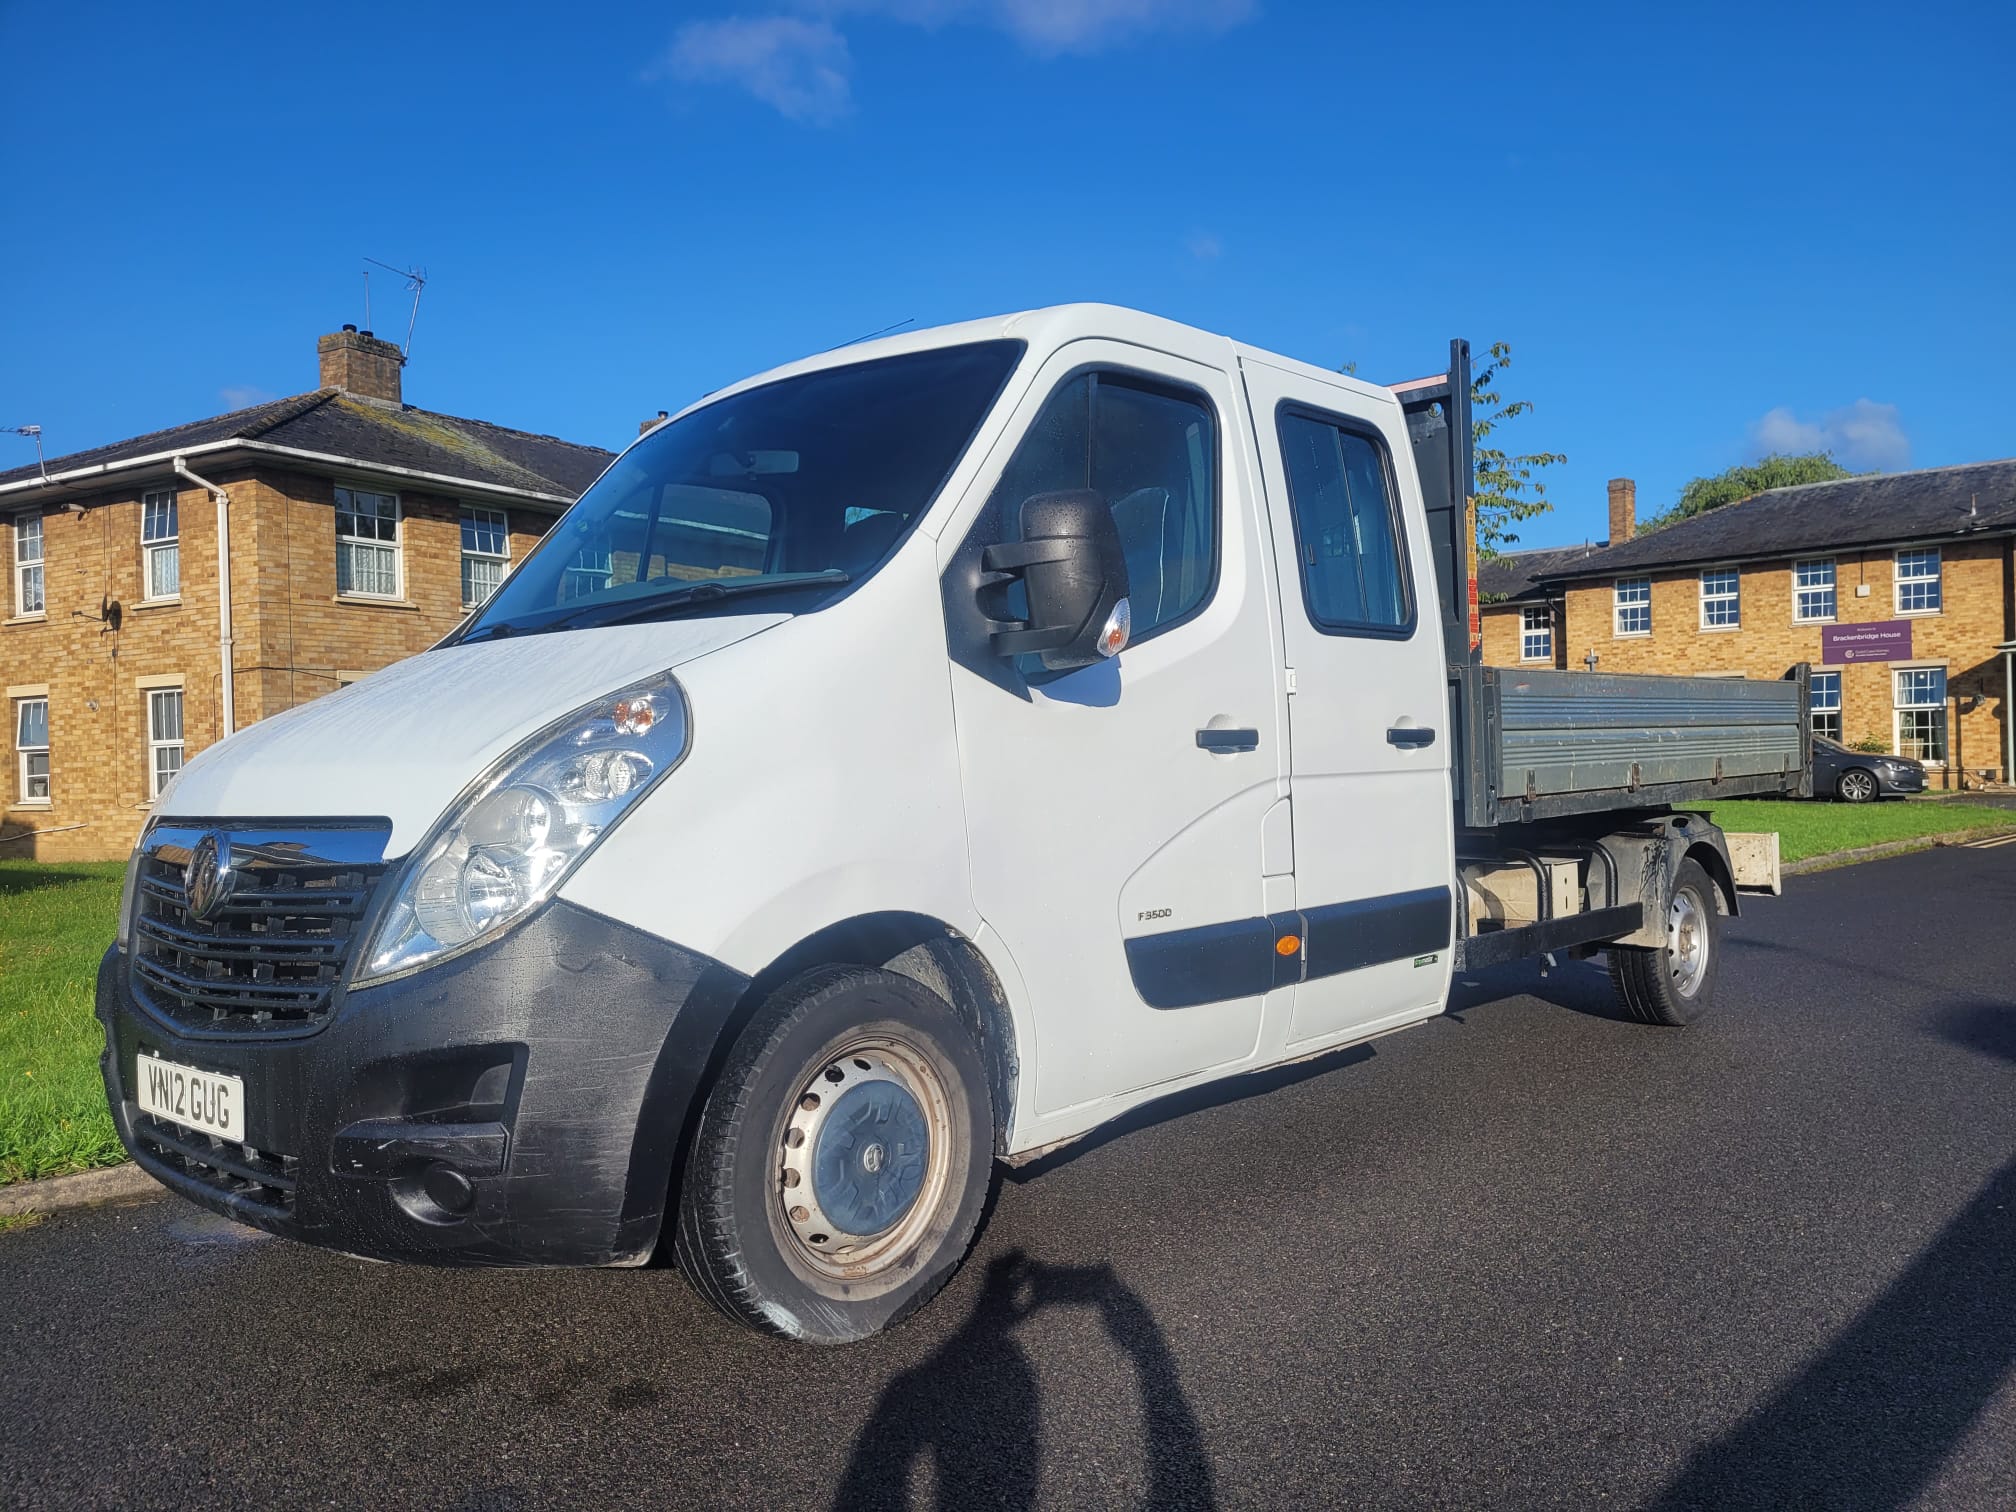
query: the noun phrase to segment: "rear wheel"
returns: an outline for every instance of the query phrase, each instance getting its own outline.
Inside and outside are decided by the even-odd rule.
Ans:
[[[1837,783],[1837,793],[1842,800],[1852,803],[1860,803],[1874,801],[1878,795],[1878,785],[1873,774],[1864,769],[1850,769],[1840,776]]]
[[[976,1231],[991,1173],[994,1117],[985,1066],[973,1036],[949,1003],[908,978],[867,967],[824,968],[789,982],[764,1004],[738,1038],[704,1106],[681,1190],[674,1252],[694,1285],[729,1317],[758,1330],[810,1343],[835,1344],[867,1337],[899,1322],[931,1297],[960,1265]]]
[[[1692,859],[1683,862],[1676,876],[1668,911],[1666,943],[1656,947],[1611,946],[1609,953],[1613,982],[1621,1003],[1642,1023],[1678,1027],[1696,1020],[1710,1008],[1720,961],[1720,921],[1715,884],[1700,864]]]

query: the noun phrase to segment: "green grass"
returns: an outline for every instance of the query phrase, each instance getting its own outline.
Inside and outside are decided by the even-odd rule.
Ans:
[[[2016,811],[1971,805],[1960,802],[1891,801],[1857,805],[1839,803],[1760,800],[1730,800],[1709,809],[1716,823],[1728,831],[1776,831],[1780,834],[1781,860],[1788,863],[1842,850],[1980,828],[2016,826]]]
[[[98,958],[112,941],[123,867],[121,863],[42,863],[0,860],[0,1184],[114,1163],[124,1158],[106,1104],[97,1064],[104,1038],[92,1008]]]

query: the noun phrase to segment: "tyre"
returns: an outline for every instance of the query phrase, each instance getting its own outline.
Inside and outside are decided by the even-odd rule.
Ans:
[[[1678,1027],[1695,1021],[1711,1007],[1720,961],[1720,917],[1716,885],[1698,861],[1684,860],[1675,879],[1667,922],[1667,943],[1656,948],[1612,946],[1609,952],[1613,984],[1624,1007],[1642,1023]]]
[[[1878,784],[1873,774],[1865,769],[1853,768],[1842,773],[1837,782],[1837,795],[1844,801],[1851,803],[1873,802],[1879,795]]]
[[[819,969],[786,983],[765,1002],[735,1041],[704,1104],[681,1185],[674,1248],[678,1263],[699,1291],[732,1319],[769,1334],[822,1346],[860,1340],[897,1324],[935,1294],[959,1266],[976,1233],[991,1177],[995,1119],[986,1067],[974,1036],[946,1000],[905,976],[850,965]]]

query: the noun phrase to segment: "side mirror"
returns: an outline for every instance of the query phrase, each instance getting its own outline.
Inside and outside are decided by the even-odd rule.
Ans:
[[[1131,624],[1127,569],[1118,527],[1103,497],[1091,489],[1036,494],[1025,501],[1020,512],[1020,540],[986,548],[979,594],[994,654],[1005,657],[1036,653],[1047,671],[1062,671],[1086,666],[1115,655],[1126,645]],[[1026,592],[1027,619],[1014,618],[1008,603],[1010,589],[1019,582]]]

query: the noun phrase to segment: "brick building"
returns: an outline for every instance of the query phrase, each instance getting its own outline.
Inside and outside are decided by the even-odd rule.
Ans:
[[[1635,496],[1628,479],[1612,481],[1609,543],[1500,557],[1480,573],[1485,660],[1493,664],[1778,678],[1801,660],[1814,665],[1814,728],[1850,744],[1866,742],[1928,762],[1937,785],[2012,778],[2011,709],[2016,706],[2016,459],[1842,480],[1774,490],[1643,535],[1635,533]]]
[[[0,557],[9,568],[0,623],[0,666],[10,763],[0,817],[0,856],[76,859],[120,857],[130,849],[155,795],[185,760],[224,734],[431,646],[483,598],[610,459],[603,450],[404,405],[400,348],[350,327],[317,341],[321,385],[315,391],[0,474]]]

